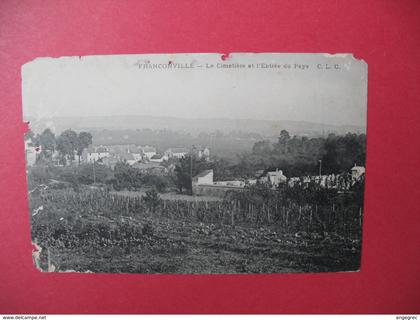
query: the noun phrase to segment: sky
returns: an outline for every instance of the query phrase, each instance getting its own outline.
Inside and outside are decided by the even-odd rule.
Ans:
[[[367,80],[367,66],[364,61],[356,60],[350,55],[306,54],[247,54],[233,53],[225,60],[221,60],[221,54],[173,54],[151,55],[119,55],[51,58],[38,58],[22,66],[22,95],[24,119],[36,118],[132,115],[165,116],[184,118],[217,118],[306,121],[336,125],[366,126]],[[262,68],[265,64],[272,64],[272,68]]]

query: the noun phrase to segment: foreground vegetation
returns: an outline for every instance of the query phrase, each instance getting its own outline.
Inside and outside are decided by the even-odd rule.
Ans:
[[[222,201],[186,201],[163,200],[152,190],[142,197],[117,195],[103,190],[84,189],[77,192],[69,188],[58,190],[50,186],[42,186],[30,194],[31,198],[32,239],[42,250],[40,256],[40,269],[50,271],[52,266],[59,271],[71,270],[85,272],[196,273],[256,273],[342,271],[359,269],[360,251],[361,210],[354,198],[358,193],[356,188],[348,194],[331,193],[332,197],[324,197],[326,203],[312,204],[294,198],[299,192],[269,190],[261,186],[229,195]]]

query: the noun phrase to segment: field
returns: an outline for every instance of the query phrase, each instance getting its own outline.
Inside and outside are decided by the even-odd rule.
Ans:
[[[287,201],[276,194],[269,196],[262,202],[255,197],[231,197],[218,201],[190,201],[186,199],[165,199],[163,195],[156,198],[131,194],[114,194],[99,190],[85,190],[77,192],[70,189],[57,190],[46,187],[30,193],[32,237],[34,243],[40,248],[39,257],[36,262],[40,270],[59,271],[132,273],[273,273],[341,271],[358,270],[360,261],[361,209],[333,203],[327,206],[311,206]]]

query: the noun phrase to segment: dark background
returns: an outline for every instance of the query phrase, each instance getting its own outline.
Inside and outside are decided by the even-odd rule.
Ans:
[[[0,149],[0,313],[187,313],[420,313],[420,188],[419,152],[420,118],[419,72],[420,46],[420,1],[260,1],[14,1],[2,0],[0,4],[0,129],[2,145]],[[357,58],[363,58],[369,64],[368,133],[367,170],[364,230],[361,271],[357,273],[270,275],[180,275],[42,274],[32,265],[25,171],[23,134],[27,127],[22,122],[20,65],[37,57],[49,56],[144,53],[178,53],[182,52],[301,52],[354,53]]]

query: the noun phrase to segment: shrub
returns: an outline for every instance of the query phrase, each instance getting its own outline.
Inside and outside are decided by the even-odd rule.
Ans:
[[[149,221],[145,223],[142,228],[142,234],[148,236],[153,236],[154,232],[154,229],[152,223]]]

